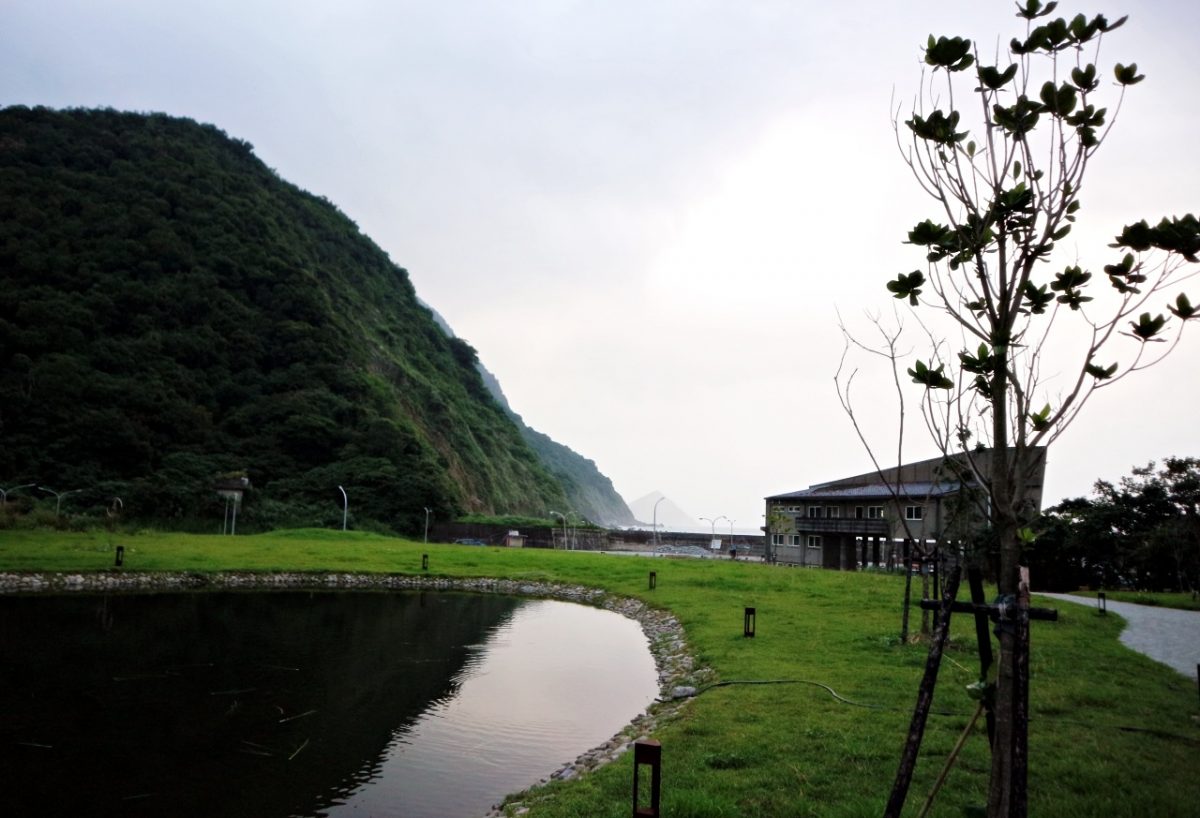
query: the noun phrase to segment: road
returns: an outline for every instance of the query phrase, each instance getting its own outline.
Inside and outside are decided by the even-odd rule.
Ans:
[[[1120,636],[1120,641],[1128,647],[1162,663],[1193,679],[1197,679],[1197,665],[1200,661],[1200,611],[1188,611],[1107,600],[1107,610],[1123,617],[1128,622]],[[1097,599],[1066,594],[1041,593],[1035,595],[1073,602],[1096,608]]]

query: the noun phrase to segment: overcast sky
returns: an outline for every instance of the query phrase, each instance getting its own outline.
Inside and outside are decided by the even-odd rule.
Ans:
[[[282,177],[337,204],[411,276],[419,294],[476,348],[526,422],[595,461],[628,502],[659,489],[692,515],[733,518],[739,530],[762,525],[762,497],[869,470],[870,464],[838,402],[832,383],[842,349],[836,316],[865,329],[864,310],[891,310],[884,282],[921,264],[920,254],[902,243],[910,226],[935,213],[900,160],[891,128],[890,105],[913,99],[921,79],[921,47],[929,33],[972,37],[990,52],[1022,31],[1010,2],[657,2],[653,0],[454,2],[251,0],[7,0],[0,9],[0,105],[103,106],[192,117],[248,141]],[[1197,211],[1200,200],[1198,3],[1157,0],[1108,8],[1063,4],[1058,13],[1131,14],[1130,22],[1105,41],[1101,64],[1136,62],[1148,79],[1128,96],[1116,129],[1090,168],[1078,229],[1063,249],[1096,267],[1114,260],[1104,246],[1126,222]],[[1170,455],[1197,455],[1196,408],[1200,332],[1193,332],[1167,363],[1100,394],[1049,455],[1046,502],[1086,493],[1098,477],[1117,479],[1135,465]],[[856,389],[877,444],[889,448],[891,389],[885,378],[864,371]],[[911,460],[936,454],[920,427],[911,428],[906,454]]]

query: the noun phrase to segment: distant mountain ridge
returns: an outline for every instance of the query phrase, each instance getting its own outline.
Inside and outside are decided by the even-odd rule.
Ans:
[[[568,506],[565,491],[483,383],[472,346],[443,332],[417,299],[408,275],[331,203],[287,183],[259,160],[248,143],[187,119],[101,110],[61,111],[17,106],[0,110],[0,476],[6,485],[33,482],[71,493],[63,509],[106,509],[119,496],[124,515],[208,530],[223,508],[213,486],[217,475],[245,475],[251,482],[238,528],[340,524],[345,487],[351,525],[420,533],[427,515],[443,520],[465,512],[541,514]]]
[[[684,511],[660,491],[655,491],[633,501],[630,506],[639,523],[651,528],[656,520],[661,530],[700,531],[704,525],[701,521]],[[657,512],[654,511],[657,504]]]
[[[634,515],[624,500],[616,491],[610,479],[602,474],[595,463],[525,424],[521,416],[512,409],[497,378],[481,362],[476,364],[485,386],[497,402],[514,421],[526,441],[538,455],[542,463],[560,483],[566,493],[570,509],[597,523],[607,526],[629,526],[635,523]],[[430,308],[435,320],[450,337],[456,335],[448,323],[435,309]]]

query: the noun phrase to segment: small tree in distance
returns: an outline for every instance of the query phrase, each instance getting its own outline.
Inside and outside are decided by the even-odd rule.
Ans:
[[[970,39],[930,36],[923,54],[930,69],[908,119],[893,123],[903,157],[938,212],[910,229],[906,242],[924,249],[924,265],[887,283],[888,291],[911,306],[930,343],[930,354],[906,369],[913,382],[922,385],[921,406],[925,423],[944,454],[962,453],[987,498],[991,526],[1000,548],[999,589],[1002,596],[1017,595],[1022,545],[1036,511],[1026,501],[1026,482],[1036,464],[1037,448],[1049,445],[1071,424],[1093,393],[1159,361],[1178,344],[1184,325],[1199,314],[1178,283],[1196,273],[1200,226],[1194,215],[1130,224],[1115,238],[1113,258],[1100,275],[1055,257],[1056,244],[1068,236],[1080,210],[1082,183],[1091,161],[1104,142],[1127,88],[1143,81],[1135,64],[1098,69],[1101,39],[1126,21],[1096,17],[1050,18],[1058,4],[1030,0],[1016,7],[1025,29],[995,64],[984,63]],[[989,818],[1023,814],[1024,796],[1013,797],[1014,753],[1023,752],[1023,725],[1014,724],[1014,632],[1002,627],[995,706],[996,728],[988,803]],[[879,353],[898,363],[897,337],[876,321],[886,340]],[[927,310],[944,315],[955,329],[939,331]],[[975,463],[970,454],[978,448],[992,449],[992,456]],[[848,406],[849,381],[839,372],[839,391]],[[1047,377],[1046,357],[1053,352],[1055,377]]]

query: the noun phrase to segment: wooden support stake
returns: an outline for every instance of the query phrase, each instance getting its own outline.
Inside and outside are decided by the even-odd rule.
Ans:
[[[980,666],[980,680],[986,681],[990,668],[994,661],[994,656],[987,612],[977,607],[974,613],[975,624]],[[968,580],[972,603],[977,606],[985,606],[985,594],[981,570],[976,567],[968,570]],[[995,732],[994,702],[986,696],[983,702],[989,746],[993,743]]]
[[[661,764],[661,743],[655,740],[639,740],[634,744],[634,759],[632,805],[634,818],[660,818]],[[651,781],[650,802],[649,807],[639,807],[639,770],[646,765],[650,768]]]
[[[1012,792],[1010,801],[1012,818],[1027,818],[1028,726],[1028,701],[1030,634],[1030,579],[1028,566],[1020,566],[1017,599],[1017,628],[1016,649],[1014,658],[1013,747]]]
[[[895,782],[883,818],[900,818],[916,764],[928,715],[930,710],[941,659],[949,635],[952,607],[958,588],[961,569],[956,565],[946,582],[939,622],[932,639],[923,678],[920,685],[916,704]]]

